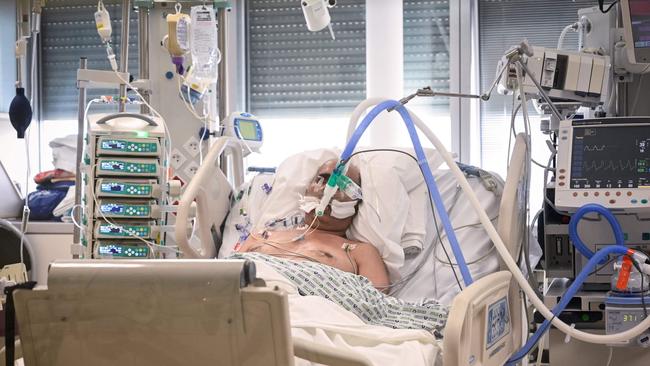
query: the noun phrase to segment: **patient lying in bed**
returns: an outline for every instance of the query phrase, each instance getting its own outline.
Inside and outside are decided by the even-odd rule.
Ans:
[[[314,205],[307,205],[303,203],[302,207],[306,212],[303,226],[295,229],[275,231],[265,229],[260,232],[253,232],[238,250],[240,252],[255,252],[297,260],[307,260],[325,264],[339,269],[366,277],[379,289],[384,289],[389,285],[388,274],[385,266],[376,248],[371,244],[352,241],[346,238],[345,233],[352,223],[358,203],[339,190],[333,198],[333,202],[325,211],[324,215],[315,219]],[[320,167],[305,193],[305,202],[316,202],[320,200],[323,194],[325,183],[336,166],[337,160],[329,160]],[[355,166],[351,166],[345,174],[360,186],[360,172]],[[342,204],[348,207],[337,212]],[[315,222],[311,229],[307,229],[311,222]]]
[[[418,303],[409,303],[386,295],[377,290],[386,290],[390,285],[386,268],[380,254],[372,244],[348,240],[345,235],[357,211],[357,203],[339,190],[323,216],[315,218],[314,203],[320,200],[327,180],[337,164],[337,160],[329,160],[322,165],[308,187],[301,207],[305,212],[304,224],[300,227],[287,230],[272,230],[265,228],[252,233],[231,258],[249,259],[266,263],[294,283],[302,295],[321,296],[338,304],[355,314],[368,323],[403,329],[424,329],[436,333],[444,327],[448,311],[447,307],[434,300],[424,300]],[[360,175],[357,167],[351,166],[345,174],[360,186]]]

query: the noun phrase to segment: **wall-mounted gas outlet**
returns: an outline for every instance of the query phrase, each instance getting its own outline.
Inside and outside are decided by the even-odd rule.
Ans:
[[[174,148],[171,153],[170,158],[170,162],[171,166],[175,169],[179,169],[187,160],[187,159],[181,151],[175,148]]]
[[[187,178],[191,178],[195,175],[199,168],[199,166],[196,162],[192,161],[183,171],[185,174]]]
[[[199,154],[201,146],[199,141],[196,137],[192,136],[187,140],[183,146],[184,148],[191,157],[195,157]]]

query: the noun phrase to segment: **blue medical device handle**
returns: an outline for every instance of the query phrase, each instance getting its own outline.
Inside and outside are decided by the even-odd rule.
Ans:
[[[472,285],[473,281],[472,277],[456,236],[445,206],[428,163],[426,156],[422,147],[414,124],[408,111],[400,102],[393,100],[387,100],[377,105],[368,113],[357,127],[341,155],[341,161],[345,163],[349,159],[361,137],[372,121],[382,112],[387,109],[392,108],[398,111],[405,124],[412,142],[418,160],[418,164],[422,170],[426,184],[439,216],[441,220],[455,258],[466,286]]]
[[[562,312],[590,274],[594,267],[605,262],[610,254],[629,254],[630,249],[624,246],[624,235],[619,223],[613,214],[606,208],[597,204],[588,204],[583,206],[572,216],[569,227],[569,235],[573,244],[585,257],[590,258],[588,262],[562,297],[560,301],[553,309],[554,316],[558,315]],[[578,223],[584,215],[591,212],[595,212],[601,214],[609,223],[615,236],[616,244],[607,246],[595,253],[588,249],[579,236],[577,230]],[[547,319],[522,348],[509,359],[506,365],[513,365],[528,354],[546,331],[552,322]]]
[[[577,228],[578,224],[587,213],[598,213],[608,221],[613,232],[616,245],[624,245],[624,234],[620,225],[616,218],[608,209],[601,205],[592,203],[593,204],[587,204],[579,208],[572,216],[569,225],[569,236],[571,241],[577,250],[584,256],[589,259],[595,254],[584,244],[584,243],[579,236]]]
[[[110,114],[99,119],[96,123],[100,125],[105,124],[111,120],[124,117],[133,118],[139,119],[148,123],[149,126],[158,126],[157,122],[145,115],[127,112],[122,112],[120,113]]]

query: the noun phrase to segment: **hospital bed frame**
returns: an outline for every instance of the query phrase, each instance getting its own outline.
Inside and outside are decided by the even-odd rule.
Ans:
[[[57,262],[51,266],[48,290],[16,290],[15,297],[17,319],[20,325],[23,357],[26,366],[89,365],[155,365],[160,366],[184,364],[191,360],[193,365],[242,365],[293,365],[294,356],[322,364],[346,366],[369,366],[363,355],[291,336],[287,296],[282,290],[265,286],[264,282],[250,274],[251,262],[246,265],[244,261],[196,260],[135,261],[116,260],[109,263],[97,261],[79,261]],[[493,360],[478,365],[500,365],[512,349],[511,340],[505,339],[506,347],[496,348],[504,355],[487,357],[481,338],[486,325],[485,309],[492,303],[507,296],[510,283],[510,272],[501,271],[482,278],[466,289],[455,299],[447,324],[443,349],[445,366],[466,364],[468,359]]]
[[[51,266],[46,290],[16,290],[14,297],[25,366],[66,366],[88,365],[161,366],[186,364],[199,365],[241,365],[290,366],[294,364],[294,356],[321,364],[345,366],[370,366],[363,355],[291,336],[287,294],[277,287],[267,287],[263,280],[255,278],[254,262],[238,260],[85,260],[56,262]],[[459,365],[470,359],[468,344],[480,352],[482,348],[476,330],[484,327],[484,309],[492,302],[507,296],[510,279],[509,272],[498,272],[478,280],[459,295],[454,302],[445,332],[444,365]],[[499,349],[506,355],[510,346]],[[469,322],[464,320],[468,313],[472,315]],[[481,363],[485,365],[497,365],[501,363]]]
[[[192,365],[293,365],[295,356],[321,363],[329,363],[344,355],[346,360],[342,365],[358,366],[367,365],[362,356],[329,347],[317,347],[306,340],[292,340],[286,293],[277,287],[267,287],[263,280],[256,278],[254,262],[239,260],[85,260],[55,262],[50,268],[47,290],[16,290],[14,296],[24,359],[26,366],[87,365],[127,365],[158,366],[187,364],[190,360]]]
[[[54,262],[50,270],[47,290],[19,290],[15,293],[16,313],[20,329],[24,359],[27,366],[56,365],[173,365],[191,362],[197,365],[219,364],[232,365],[293,365],[295,356],[318,363],[333,365],[370,365],[363,355],[319,344],[291,336],[287,295],[277,287],[271,288],[255,277],[253,263],[244,261],[198,260],[99,261]],[[521,304],[518,288],[507,271],[501,271],[481,278],[462,291],[453,301],[445,330],[443,345],[443,365],[502,365],[521,343]],[[226,183],[225,177],[216,166],[222,151],[234,141],[220,139],[211,149],[195,178],[191,181],[182,198],[177,223],[176,239],[186,239],[186,224],[192,202],[197,201],[199,233],[203,253],[216,253],[212,234],[224,219],[226,213],[214,211],[213,200],[230,194],[231,189],[214,189],[215,182]],[[517,198],[525,170],[525,138],[517,136],[500,209],[499,233],[515,258],[519,252],[523,230],[512,229],[520,224],[523,217]],[[490,305],[506,299],[509,314],[506,333],[487,348],[485,339]]]
[[[448,366],[466,364],[472,359],[471,365],[502,365],[508,358],[523,342],[522,336],[526,330],[522,314],[526,309],[521,299],[519,287],[513,280],[505,265],[500,263],[501,272],[489,275],[477,281],[460,293],[454,300],[445,330],[446,335],[443,344],[443,365]],[[216,167],[221,153],[226,147],[238,143],[222,137],[212,147],[201,168],[184,193],[180,203],[175,235],[176,243],[191,255],[198,255],[198,250],[191,248],[185,223],[191,209],[192,202],[197,202],[199,214],[197,220],[201,245],[201,252],[215,252],[217,245],[208,234],[211,228],[219,227],[227,214],[220,215],[202,216],[201,206],[210,207],[204,199],[208,190],[213,190],[214,184],[208,183],[226,179]],[[499,210],[499,221],[497,229],[513,258],[518,258],[525,231],[525,210],[520,199],[522,190],[526,190],[525,179],[527,172],[527,140],[524,134],[519,134],[515,140]],[[485,347],[486,312],[488,306],[504,297],[508,299],[510,314],[510,330],[507,335],[490,347]],[[333,354],[332,365],[343,365],[348,355]],[[218,199],[215,195],[221,195],[221,200],[232,193],[231,189],[224,189],[212,193],[213,198]],[[318,345],[311,345],[317,347],[311,351],[319,355]],[[354,129],[351,122],[348,134]]]

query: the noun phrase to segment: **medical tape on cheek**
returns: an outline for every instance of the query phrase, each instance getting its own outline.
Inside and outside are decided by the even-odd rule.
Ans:
[[[299,208],[303,211],[307,213],[312,211],[317,208],[320,202],[317,197],[309,196],[302,196],[300,200],[299,201]]]

